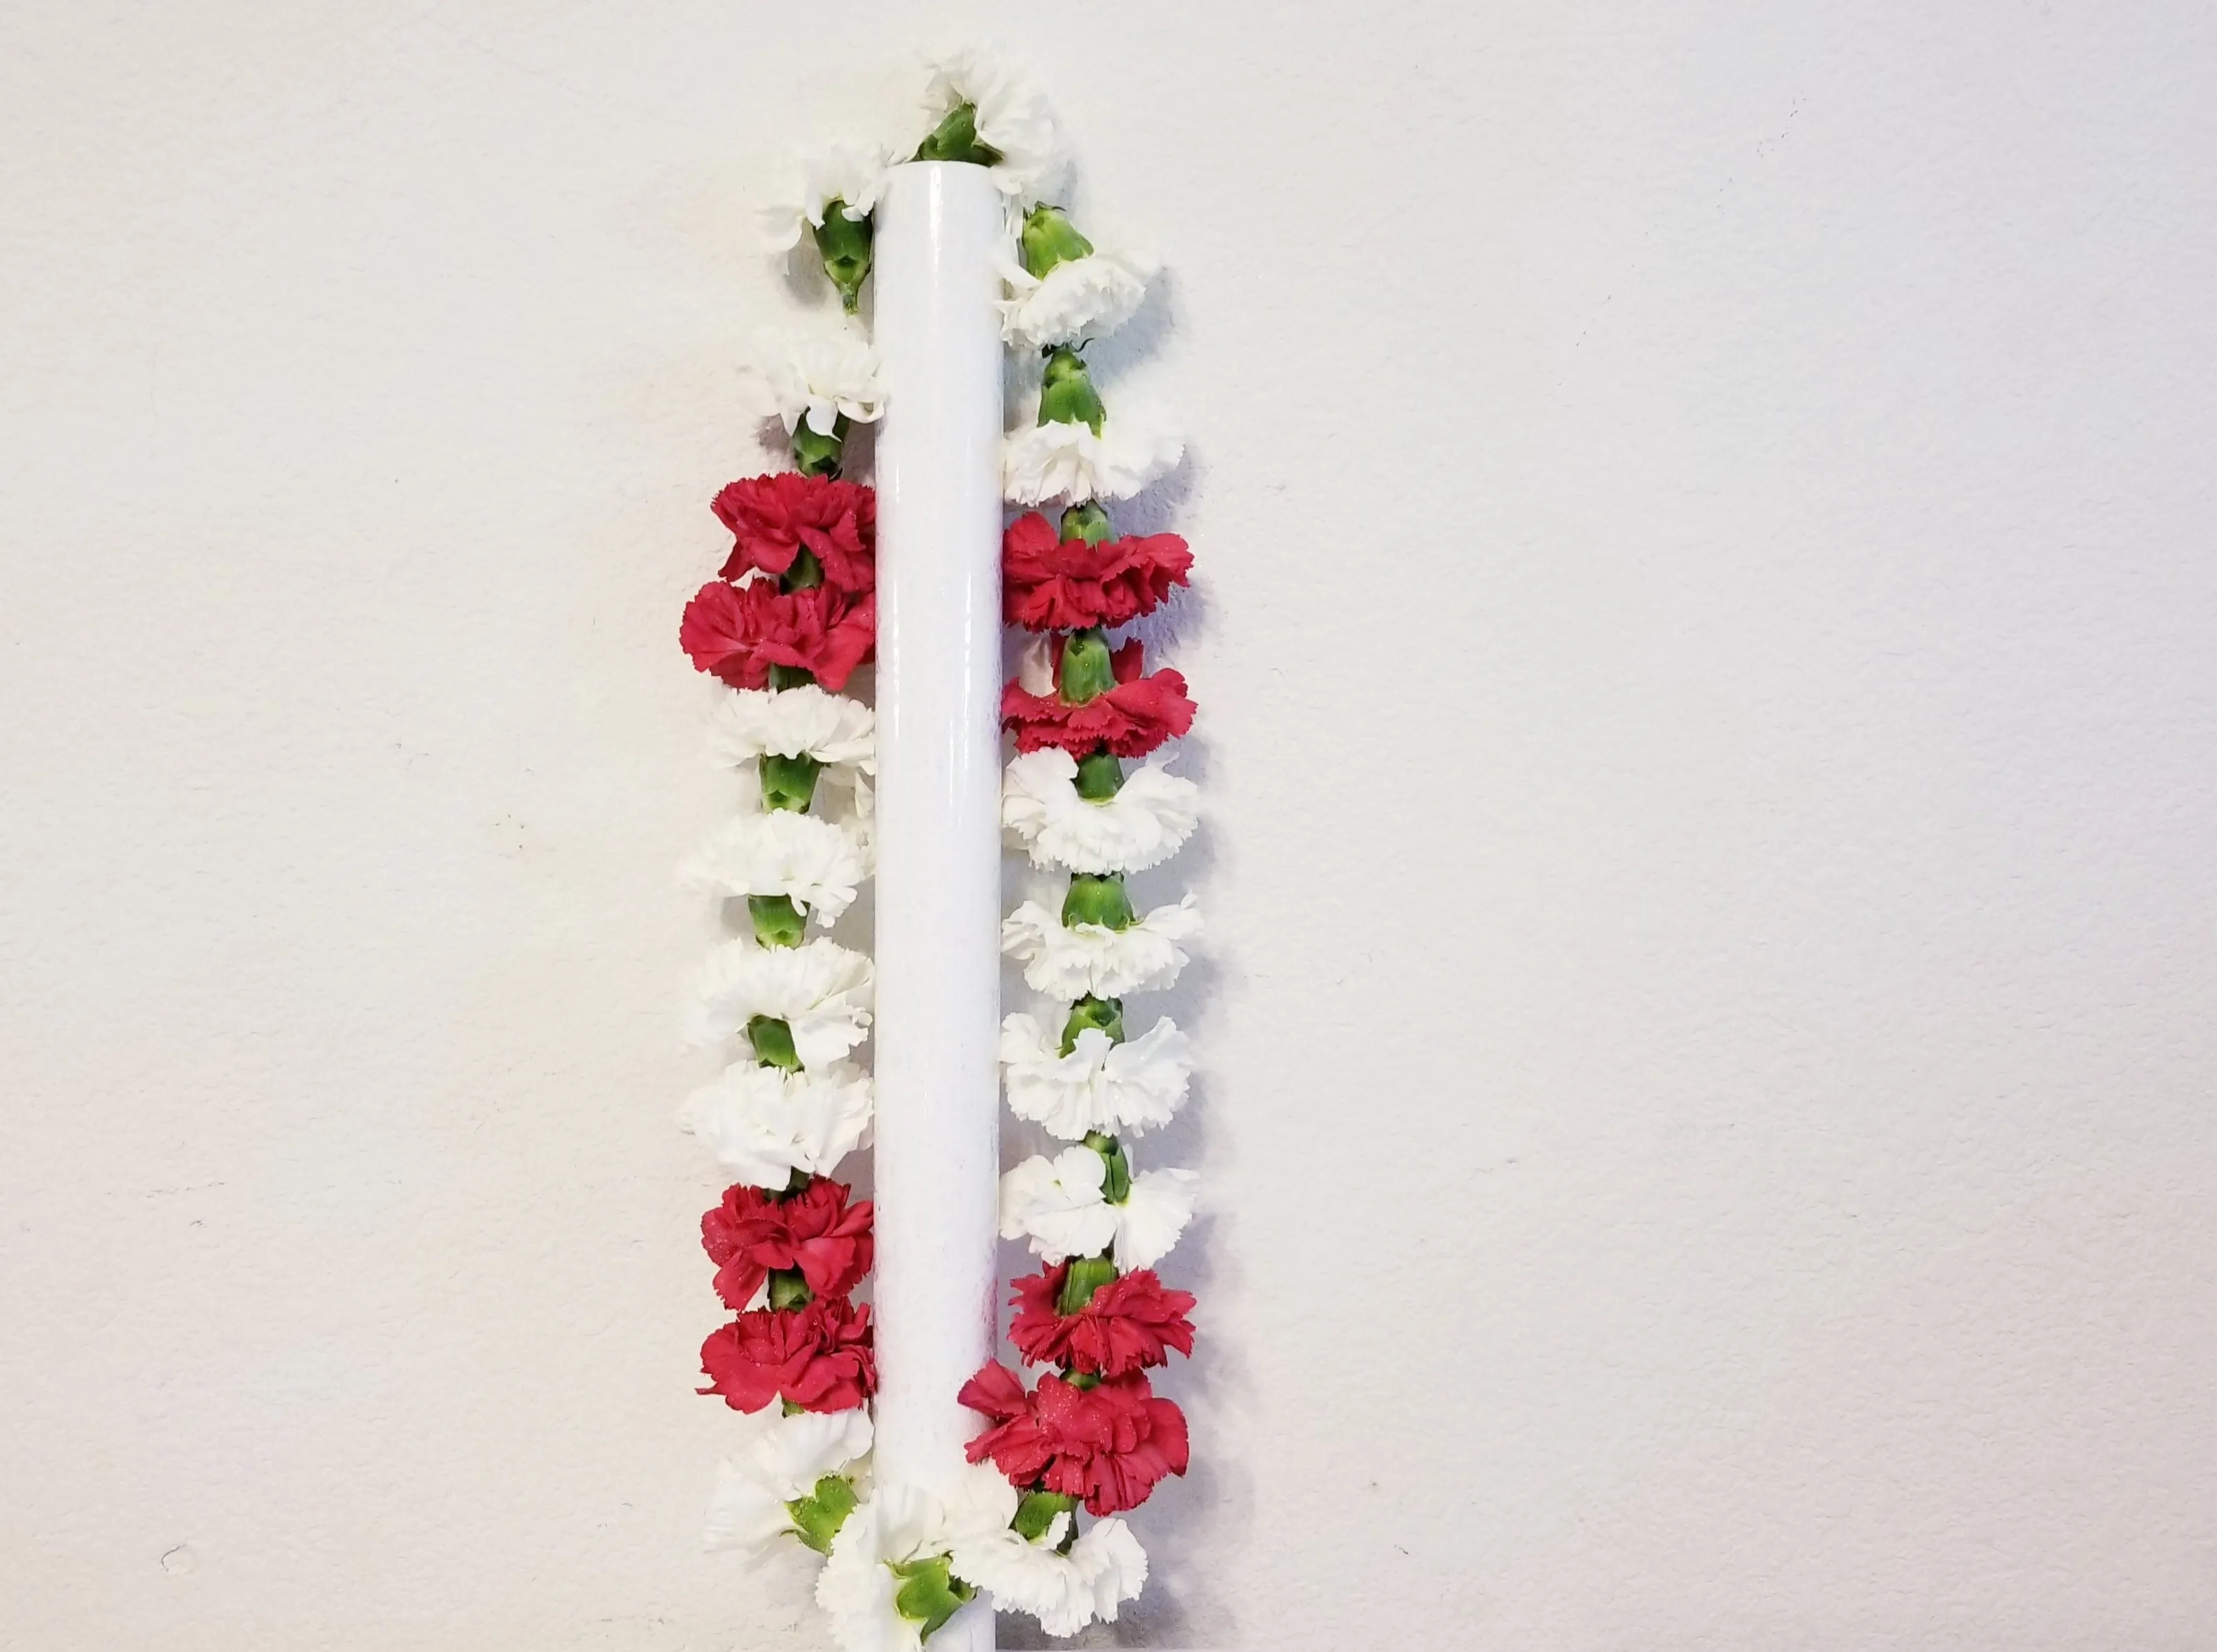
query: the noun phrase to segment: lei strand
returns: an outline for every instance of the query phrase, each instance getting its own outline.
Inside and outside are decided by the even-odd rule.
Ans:
[[[735,548],[686,609],[679,639],[695,665],[736,691],[717,712],[716,749],[756,785],[693,868],[701,882],[747,902],[750,931],[710,956],[692,1000],[696,1039],[744,1038],[750,1056],[689,1100],[680,1118],[738,1179],[701,1224],[719,1295],[737,1316],[702,1347],[708,1388],[748,1419],[739,1449],[719,1470],[707,1542],[758,1553],[789,1538],[827,1556],[815,1592],[846,1652],[911,1652],[982,1590],[1059,1636],[1115,1616],[1146,1581],[1147,1558],[1121,1516],[1189,1464],[1185,1418],[1145,1374],[1193,1347],[1192,1298],[1152,1272],[1193,1213],[1190,1172],[1136,1169],[1126,1142],[1170,1120],[1187,1095],[1188,1042],[1167,1018],[1130,1037],[1124,999],[1172,983],[1199,925],[1191,898],[1135,913],[1123,880],[1175,854],[1196,824],[1195,787],[1152,754],[1190,727],[1195,710],[1179,672],[1146,669],[1142,644],[1108,634],[1159,607],[1189,576],[1192,556],[1178,535],[1118,536],[1102,501],[1127,498],[1176,465],[1183,444],[1139,409],[1110,418],[1081,351],[1137,310],[1152,267],[1093,247],[1049,194],[1063,164],[1045,101],[994,66],[970,58],[938,70],[929,98],[937,122],[912,157],[985,165],[1011,207],[1002,314],[1006,341],[1040,361],[1037,416],[1005,439],[1003,491],[1017,506],[1067,502],[1057,522],[1028,510],[1004,532],[1004,620],[1035,634],[1001,707],[1016,749],[1004,776],[1003,823],[1037,866],[1068,874],[1059,909],[1026,901],[1004,920],[1002,944],[1053,1012],[1007,1015],[999,1046],[1010,1112],[1071,1144],[1003,1177],[1000,1230],[1028,1240],[1042,1271],[1015,1281],[1010,1337],[1025,1364],[1050,1366],[1033,1388],[996,1359],[965,1384],[959,1399],[986,1419],[956,1484],[869,1487],[870,1309],[850,1302],[871,1261],[870,1207],[826,1174],[868,1137],[871,1081],[850,1057],[869,1026],[870,961],[807,929],[837,922],[868,869],[872,712],[839,692],[874,644],[874,496],[839,476],[850,428],[880,416],[875,359],[859,319],[886,153],[837,150],[797,164],[768,221],[775,248],[812,243],[843,311],[830,331],[771,343],[763,375],[797,470],[731,484],[713,502]]]

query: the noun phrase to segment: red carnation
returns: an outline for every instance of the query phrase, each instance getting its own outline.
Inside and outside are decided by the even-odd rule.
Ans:
[[[711,504],[716,517],[734,533],[734,548],[719,571],[720,577],[732,581],[751,567],[781,576],[789,570],[800,548],[810,550],[822,566],[825,583],[853,595],[869,591],[874,585],[874,494],[868,486],[825,478],[785,472],[734,482],[720,490]]]
[[[997,1361],[986,1365],[960,1390],[960,1402],[995,1420],[992,1425],[966,1446],[967,1458],[974,1464],[990,1457],[1012,1483],[1082,1497],[1089,1512],[1100,1517],[1138,1507],[1165,1474],[1183,1475],[1189,1458],[1185,1419],[1174,1402],[1152,1396],[1145,1376],[1136,1372],[1085,1388],[1051,1375],[1042,1377],[1035,1391],[1027,1394],[1016,1375]]]
[[[838,1298],[819,1298],[796,1310],[746,1311],[706,1339],[701,1350],[702,1368],[711,1384],[699,1391],[719,1393],[733,1409],[752,1412],[781,1398],[807,1411],[832,1412],[860,1407],[874,1390],[876,1380],[868,1306],[855,1307]]]
[[[706,584],[687,606],[681,623],[680,643],[697,668],[742,689],[764,687],[772,664],[806,669],[827,688],[837,691],[874,647],[874,593],[855,597],[829,585],[794,592],[780,592],[774,580],[757,578],[741,587],[718,581]]]
[[[1075,1314],[1060,1315],[1055,1307],[1069,1268],[1067,1261],[1041,1273],[1014,1280],[1016,1313],[1010,1328],[1011,1340],[1028,1363],[1053,1363],[1077,1371],[1112,1377],[1166,1363],[1168,1347],[1190,1356],[1195,1330],[1187,1316],[1196,1300],[1189,1291],[1164,1290],[1154,1272],[1143,1270],[1124,1274],[1096,1290],[1089,1303]]]
[[[1159,607],[1174,587],[1186,583],[1193,558],[1183,539],[1174,534],[1128,537],[1093,545],[1080,538],[1063,539],[1045,515],[1035,512],[1022,516],[1005,531],[1004,548],[1004,616],[1009,623],[1039,631],[1119,626]]]
[[[1055,693],[1033,694],[1014,680],[1004,687],[1002,706],[1003,724],[1015,732],[1020,753],[1057,746],[1081,759],[1103,745],[1117,757],[1141,758],[1170,737],[1185,735],[1196,711],[1181,673],[1169,668],[1142,676],[1143,644],[1135,638],[1110,656],[1116,686],[1081,705],[1068,705]]]
[[[759,1188],[740,1184],[728,1188],[719,1206],[707,1212],[701,1220],[702,1246],[719,1269],[713,1281],[721,1300],[735,1311],[744,1310],[770,1271],[800,1270],[810,1291],[818,1297],[843,1297],[851,1291],[870,1267],[873,1252],[871,1203],[848,1204],[849,1190],[844,1184],[818,1175],[800,1193],[781,1199]]]

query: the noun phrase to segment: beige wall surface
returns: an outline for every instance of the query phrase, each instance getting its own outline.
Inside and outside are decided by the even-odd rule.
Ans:
[[[754,1576],[696,1542],[726,1412],[689,1391],[713,1306],[692,1230],[716,1184],[671,1113],[709,1063],[677,1044],[675,987],[712,927],[671,871],[720,806],[699,746],[710,693],[673,645],[678,606],[719,554],[708,494],[762,463],[738,366],[785,293],[751,241],[765,157],[789,140],[912,133],[913,64],[928,49],[992,44],[1050,84],[1081,157],[1081,221],[1170,268],[1103,382],[1149,378],[1183,410],[1193,461],[1147,515],[1192,538],[1201,579],[1163,638],[1199,698],[1204,835],[1154,887],[1195,886],[1212,919],[1207,961],[1176,995],[1205,1071],[1169,1150],[1206,1174],[1206,1215],[1176,1264],[1201,1295],[1200,1356],[1167,1380],[1194,1420],[1197,1465],[1136,1518],[1158,1575],[1124,1641],[1195,1648],[2187,1649],[2217,1625],[2217,18],[2187,3],[1144,5],[30,3],[0,21],[0,1646],[182,1652],[798,1649],[825,1645],[797,1559]]]

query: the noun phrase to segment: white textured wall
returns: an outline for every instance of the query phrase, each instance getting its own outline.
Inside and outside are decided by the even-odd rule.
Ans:
[[[2217,27],[2199,5],[955,5],[42,3],[11,7],[0,58],[0,1644],[28,1649],[788,1649],[820,1644],[799,1568],[758,1583],[694,1544],[723,1410],[688,1390],[713,1304],[690,1230],[713,1181],[669,1116],[704,1063],[674,1048],[673,988],[707,927],[670,871],[716,806],[697,749],[707,692],[673,644],[678,605],[720,552],[707,496],[752,461],[734,367],[775,287],[749,246],[758,156],[786,135],[902,120],[890,72],[922,46],[994,40],[1055,77],[1085,166],[1082,221],[1170,261],[1145,344],[1183,396],[1197,454],[1175,515],[1202,558],[1172,651],[1197,688],[1210,829],[1183,863],[1216,917],[1214,961],[1182,994],[1209,1070],[1176,1147],[1209,1174],[1213,1215],[1175,1265],[1203,1289],[1201,1358],[1170,1381],[1195,1418],[1199,1466],[1141,1515],[1160,1573],[1136,1638],[1212,1648],[2189,1648],[2217,1618]]]

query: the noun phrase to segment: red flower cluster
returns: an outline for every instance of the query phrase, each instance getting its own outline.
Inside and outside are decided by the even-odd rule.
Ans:
[[[873,1255],[872,1205],[866,1201],[849,1205],[848,1186],[818,1175],[799,1193],[781,1199],[744,1183],[727,1188],[720,1205],[705,1213],[701,1222],[702,1246],[718,1269],[713,1284],[722,1301],[735,1312],[744,1310],[770,1271],[798,1271],[816,1297],[845,1297],[870,1269]]]
[[[1007,622],[1036,631],[1116,627],[1149,613],[1164,601],[1174,587],[1186,583],[1193,558],[1185,541],[1176,534],[1127,537],[1093,546],[1082,539],[1063,539],[1046,516],[1034,511],[1020,518],[1005,531],[1004,547],[1004,612]]]
[[[819,1298],[796,1310],[747,1311],[709,1335],[701,1350],[702,1368],[711,1384],[699,1391],[721,1395],[733,1409],[752,1413],[780,1399],[809,1411],[832,1412],[861,1407],[874,1390],[876,1379],[868,1306],[853,1306],[840,1298]]]
[[[711,503],[716,517],[734,533],[734,549],[719,572],[721,578],[732,581],[751,568],[780,576],[788,572],[800,549],[810,550],[822,565],[825,583],[852,595],[866,594],[874,587],[874,493],[868,486],[824,478],[785,472],[733,482],[720,491]]]
[[[738,688],[766,687],[772,664],[806,669],[827,689],[840,690],[855,668],[871,655],[875,638],[874,592],[855,596],[831,584],[781,593],[774,580],[760,577],[742,587],[717,581],[703,586],[684,609],[678,640],[696,667]]]
[[[1082,705],[1069,705],[1054,693],[1034,694],[1013,680],[1004,688],[1002,706],[1003,724],[1014,732],[1020,753],[1058,746],[1079,759],[1104,746],[1117,757],[1142,758],[1169,738],[1186,734],[1196,712],[1181,673],[1167,668],[1143,676],[1143,644],[1134,638],[1110,656],[1115,686]]]
[[[1010,1338],[1028,1363],[1052,1363],[1071,1370],[1115,1378],[1166,1362],[1168,1347],[1190,1356],[1195,1330],[1187,1316],[1196,1302],[1191,1292],[1164,1290],[1152,1270],[1125,1273],[1096,1290],[1088,1304],[1073,1315],[1059,1315],[1055,1307],[1069,1268],[1066,1261],[1043,1273],[1015,1280]]]
[[[992,1425],[966,1446],[966,1455],[973,1464],[990,1457],[1012,1483],[1081,1497],[1088,1511],[1098,1518],[1138,1507],[1166,1474],[1183,1475],[1189,1460],[1185,1419],[1174,1402],[1152,1396],[1146,1378],[1136,1372],[1085,1388],[1051,1375],[1041,1377],[1036,1390],[1027,1394],[1018,1376],[997,1361],[986,1365],[960,1390],[960,1402],[993,1419]]]

